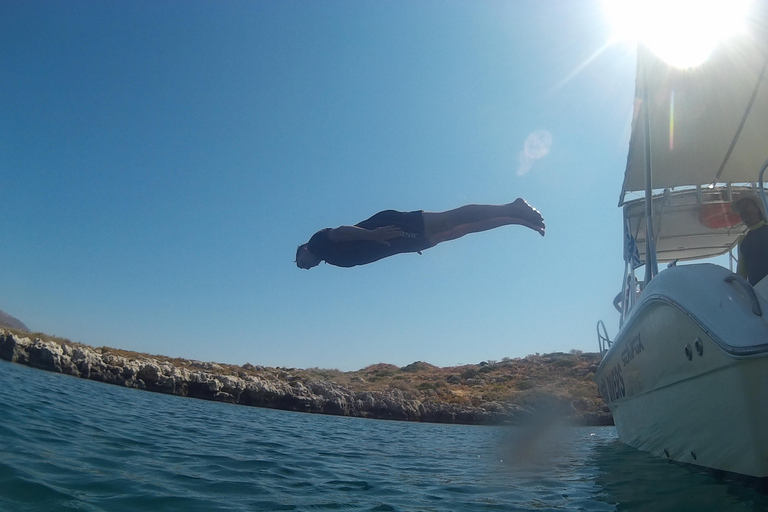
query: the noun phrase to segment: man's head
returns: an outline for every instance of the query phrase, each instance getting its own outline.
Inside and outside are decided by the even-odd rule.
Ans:
[[[308,246],[305,242],[305,244],[300,245],[297,249],[295,262],[298,267],[304,269],[309,269],[314,267],[318,265],[322,260],[308,250]]]
[[[747,226],[751,226],[765,219],[756,197],[751,196],[743,196],[735,200],[732,204],[732,210],[736,212],[742,219]]]

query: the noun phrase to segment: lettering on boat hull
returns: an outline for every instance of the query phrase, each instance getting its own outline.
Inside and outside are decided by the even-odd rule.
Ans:
[[[620,364],[617,363],[614,367],[610,369],[600,382],[599,389],[600,394],[607,403],[611,403],[625,396],[626,392]]]
[[[640,339],[640,335],[637,334],[629,341],[623,351],[621,356],[624,368],[631,363],[634,358],[639,355],[644,349]]]

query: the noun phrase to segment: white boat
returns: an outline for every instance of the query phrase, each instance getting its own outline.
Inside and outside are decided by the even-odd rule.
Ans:
[[[602,360],[595,377],[602,396],[611,409],[620,440],[634,447],[671,460],[753,477],[768,477],[768,280],[753,286],[732,271],[735,247],[747,228],[728,209],[733,198],[748,191],[765,200],[761,183],[768,161],[768,36],[765,24],[754,23],[745,34],[721,44],[702,66],[684,71],[667,65],[647,51],[639,51],[635,109],[627,164],[619,205],[623,210],[625,237],[625,287],[615,301],[621,316],[618,332],[611,343],[602,322],[597,323]],[[693,261],[729,254],[730,267]],[[670,264],[659,273],[659,263]]]

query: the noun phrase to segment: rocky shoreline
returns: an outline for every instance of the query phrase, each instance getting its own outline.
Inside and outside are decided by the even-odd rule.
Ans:
[[[458,376],[447,384],[423,382],[416,391],[395,382],[381,389],[364,389],[368,383],[361,377],[352,377],[353,386],[317,378],[303,370],[262,367],[253,365],[235,366],[122,352],[104,347],[96,348],[59,339],[32,338],[7,330],[0,329],[0,358],[39,369],[126,387],[186,397],[291,411],[394,420],[470,424],[522,424],[532,422],[542,417],[557,418],[568,423],[583,425],[612,425],[611,413],[599,402],[595,386],[594,399],[547,392],[529,392],[516,401],[457,399],[467,394],[466,388],[479,386],[478,379]],[[382,368],[377,368],[375,375],[382,375]]]

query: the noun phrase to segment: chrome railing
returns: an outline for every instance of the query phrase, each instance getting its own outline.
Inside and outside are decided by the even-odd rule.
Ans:
[[[597,324],[597,333],[599,345],[599,350],[601,359],[609,349],[612,343],[608,336],[606,327],[603,321],[599,320]]]

